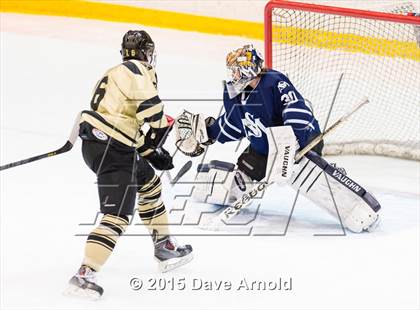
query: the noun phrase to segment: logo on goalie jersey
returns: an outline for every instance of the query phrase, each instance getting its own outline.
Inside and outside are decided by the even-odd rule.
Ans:
[[[246,111],[245,116],[245,117],[242,121],[247,137],[254,136],[258,138],[262,137],[262,132],[266,133],[266,128],[262,123],[259,117],[254,119],[253,115]]]
[[[287,82],[283,81],[280,81],[277,86],[279,90],[279,91],[281,94],[283,90],[289,86],[290,86]]]

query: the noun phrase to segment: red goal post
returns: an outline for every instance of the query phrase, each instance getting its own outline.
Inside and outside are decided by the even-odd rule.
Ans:
[[[326,154],[373,154],[420,160],[420,16],[410,16],[411,11],[398,14],[337,7],[278,0],[272,0],[265,6],[265,58],[266,66],[287,74],[296,87],[313,106],[315,114],[319,120],[322,129],[336,88],[339,84],[337,96],[330,122],[334,122],[334,117],[346,111],[351,103],[357,101],[357,96],[367,96],[371,103],[362,114],[326,141]]]

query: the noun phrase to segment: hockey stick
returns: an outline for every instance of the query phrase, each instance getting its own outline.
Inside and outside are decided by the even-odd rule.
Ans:
[[[65,153],[71,150],[78,136],[79,132],[79,123],[81,115],[81,113],[79,113],[76,118],[75,122],[68,140],[67,141],[62,147],[54,151],[49,152],[44,154],[32,157],[22,160],[14,162],[0,166],[0,171],[15,167],[46,158],[54,156]]]
[[[251,204],[253,200],[257,195],[265,190],[270,184],[267,183],[267,181],[263,181],[255,186],[250,190],[244,194],[230,206],[225,209],[219,216],[220,220],[224,222],[228,221],[240,212],[240,210],[247,206]],[[364,98],[360,103],[356,105],[353,109],[344,115],[322,133],[314,139],[306,146],[296,154],[295,158],[295,162],[300,160],[303,156],[319,143],[329,134],[333,131],[341,124],[357,111],[363,106],[369,102],[368,98]]]
[[[190,160],[184,164],[173,179],[170,176],[169,172],[167,170],[167,176],[171,185],[171,187],[175,186],[176,183],[191,169],[192,165],[192,161]]]

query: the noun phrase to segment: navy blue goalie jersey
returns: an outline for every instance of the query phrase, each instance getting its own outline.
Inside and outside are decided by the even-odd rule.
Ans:
[[[225,84],[223,100],[225,111],[208,130],[209,137],[223,143],[231,141],[236,141],[246,137],[250,142],[252,148],[259,153],[266,156],[268,152],[267,128],[278,126],[289,125],[292,127],[301,148],[305,146],[310,138],[320,133],[319,123],[314,116],[311,108],[285,75],[277,71],[272,70],[268,70],[263,73],[259,82],[255,89],[246,90],[239,94],[234,98],[230,98]]]

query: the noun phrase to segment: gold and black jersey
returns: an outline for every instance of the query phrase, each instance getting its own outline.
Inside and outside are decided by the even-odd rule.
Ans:
[[[114,139],[130,147],[140,148],[142,156],[152,152],[144,146],[144,136],[141,130],[142,124],[147,123],[153,128],[160,128],[167,127],[168,123],[163,111],[163,104],[158,96],[157,87],[157,80],[154,68],[148,64],[137,60],[129,60],[108,70],[105,74],[98,82],[94,90],[91,102],[91,111],[83,111],[81,122],[86,121],[94,127],[102,131]]]

